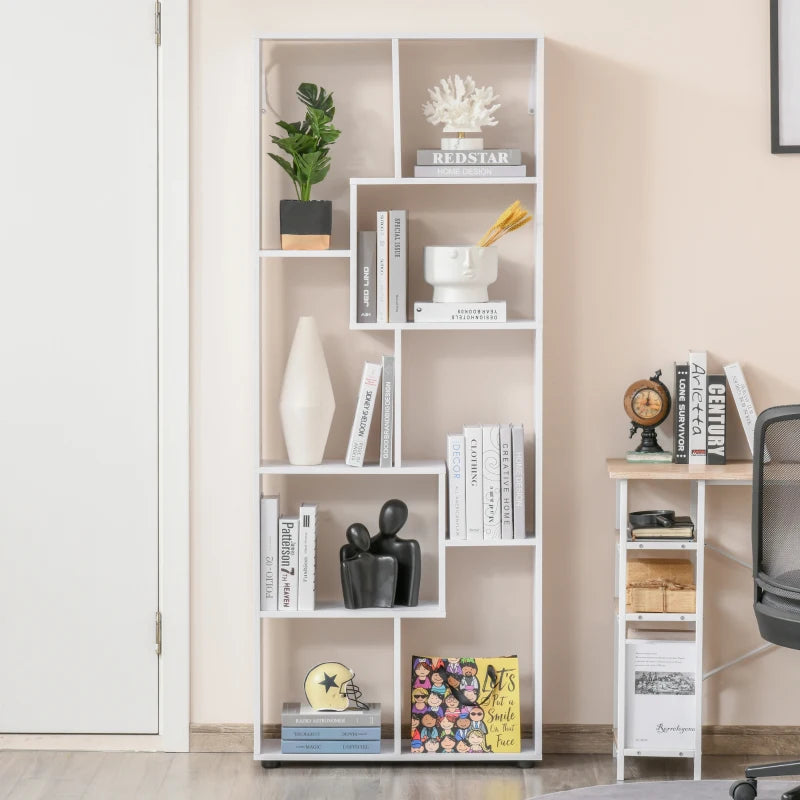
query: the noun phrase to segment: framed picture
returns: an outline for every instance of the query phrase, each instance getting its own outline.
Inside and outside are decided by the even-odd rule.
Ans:
[[[770,51],[771,73],[771,153],[800,153],[800,0],[770,0]]]

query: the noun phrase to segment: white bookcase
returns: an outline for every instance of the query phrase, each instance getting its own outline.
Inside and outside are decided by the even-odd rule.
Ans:
[[[380,760],[411,761],[410,744],[400,734],[410,717],[410,653],[431,652],[430,635],[441,644],[441,655],[518,655],[520,659],[523,742],[520,754],[438,754],[434,760],[535,762],[542,755],[542,542],[543,92],[544,40],[536,36],[402,37],[378,35],[341,37],[265,36],[256,40],[254,334],[258,381],[253,504],[264,494],[320,502],[316,610],[312,612],[262,612],[259,605],[258,526],[254,535],[255,669],[254,756],[266,766],[294,760],[341,761],[364,759],[357,755],[284,755],[278,739],[263,734],[265,723],[275,735],[282,700],[302,700],[302,678],[315,661],[302,662],[302,647],[328,646],[326,658],[346,662],[350,636],[365,647],[356,625],[380,632],[381,662],[393,671],[363,699],[381,702],[385,713]],[[518,198],[533,213],[534,222],[500,243],[500,276],[489,296],[508,300],[509,322],[488,324],[358,324],[355,308],[357,230],[374,229],[376,209],[406,208],[409,215],[409,303],[432,296],[422,277],[422,246],[476,241],[507,205]],[[445,434],[459,432],[465,423],[524,422],[528,534],[525,539],[490,542],[450,541],[447,533]],[[333,249],[319,252],[278,250],[278,200],[295,196],[286,178],[268,156],[275,119],[299,117],[295,88],[304,80],[333,89],[337,110],[334,122],[344,133],[331,151],[334,168],[312,197],[334,200]],[[416,149],[436,146],[442,130],[425,123],[421,109],[427,89],[447,74],[470,75],[500,92],[499,126],[483,129],[487,147],[520,147],[531,177],[511,179],[413,179]],[[348,521],[374,522],[384,500],[407,493],[421,500],[409,504],[416,528],[399,533],[419,539],[424,557],[419,606],[411,608],[347,610],[340,595],[338,553]],[[324,316],[319,325],[338,405],[323,465],[302,468],[287,463],[277,411],[282,374],[298,315]],[[363,468],[350,468],[343,460],[363,360],[378,360],[382,353],[394,354],[396,374],[394,464],[384,470],[369,461]],[[476,600],[459,586],[464,572],[478,576],[484,594]],[[476,371],[491,370],[483,381],[468,373],[474,362]],[[450,560],[456,560],[457,576],[447,575]],[[373,678],[357,668],[357,683]]]

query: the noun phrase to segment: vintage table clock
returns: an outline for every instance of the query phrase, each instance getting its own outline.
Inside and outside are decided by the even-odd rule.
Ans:
[[[649,379],[636,381],[627,388],[624,397],[624,408],[631,420],[630,439],[640,427],[643,435],[637,450],[627,452],[627,461],[672,462],[672,453],[663,450],[657,442],[656,427],[666,419],[671,409],[671,398],[668,388],[660,380],[661,370],[657,370]]]

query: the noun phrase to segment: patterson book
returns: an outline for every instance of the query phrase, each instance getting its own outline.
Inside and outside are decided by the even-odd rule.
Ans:
[[[725,365],[724,369],[731,391],[748,443],[752,456],[754,447],[754,430],[757,413],[753,404],[748,386],[741,367],[738,362]]]
[[[316,542],[317,536],[316,528],[317,512],[317,504],[302,503],[300,507],[299,527],[298,578],[298,611],[315,611]]]
[[[357,253],[358,285],[357,321],[361,323],[377,323],[376,278],[376,270],[377,266],[376,257],[376,231],[358,231]]]
[[[407,323],[407,212],[403,210],[389,210],[388,250],[388,266],[389,284],[388,301],[389,305],[388,318],[389,323]]]
[[[504,165],[508,166],[521,165],[522,161],[521,149],[488,149],[469,151],[422,149],[417,150],[417,166],[459,166],[463,165],[498,166]]]
[[[688,387],[689,381],[688,364],[679,364],[675,363],[675,400],[673,420],[674,424],[674,449],[673,462],[680,464],[688,464],[688,428],[687,424],[688,398]]]
[[[414,176],[424,178],[488,178],[511,177],[526,177],[526,165],[505,166],[485,165],[462,165],[460,166],[415,166]]]
[[[260,607],[262,611],[277,611],[278,531],[279,503],[279,496],[263,496],[260,503],[260,581],[261,585],[260,600]]]
[[[467,534],[465,511],[465,493],[466,489],[465,468],[465,435],[448,435],[447,442],[448,497],[449,505],[449,538],[455,540],[467,540]]]
[[[471,541],[483,540],[483,470],[482,466],[483,460],[482,449],[483,437],[481,425],[464,426],[466,465],[465,477],[466,485],[465,491],[466,509],[467,539]]]
[[[380,459],[379,464],[381,468],[387,468],[392,466],[393,458],[393,440],[395,385],[395,361],[394,356],[382,356],[381,388],[381,418],[380,441]]]
[[[708,375],[707,388],[707,465],[726,465],[727,446],[726,427],[726,405],[727,383],[725,375]]]
[[[365,361],[358,398],[345,461],[347,465],[355,467],[362,467],[372,418],[379,386],[382,365]]]
[[[707,355],[705,351],[690,351],[688,360],[689,380],[689,406],[688,410],[689,418],[689,445],[688,464],[706,464],[707,386]]]
[[[318,727],[322,728],[380,726],[381,722],[381,703],[369,703],[367,709],[350,709],[338,712],[319,712],[315,710],[307,703],[297,703],[285,702],[282,708],[281,721],[282,727]]]
[[[279,571],[278,588],[279,592],[278,607],[280,611],[298,611],[298,559],[299,521],[298,517],[281,517],[279,521]]]

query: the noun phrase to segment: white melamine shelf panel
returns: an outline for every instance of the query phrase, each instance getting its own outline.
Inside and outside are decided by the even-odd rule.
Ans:
[[[628,550],[684,550],[688,551],[697,549],[697,541],[665,541],[649,540],[647,541],[626,541],[626,546]]]
[[[350,258],[351,253],[350,249],[323,250],[292,250],[269,249],[257,251],[259,258],[276,258],[280,259],[285,258]]]
[[[535,185],[539,183],[539,177],[510,177],[504,178],[500,177],[488,178],[421,178],[405,177],[399,178],[388,177],[386,178],[351,178],[351,185],[360,186],[392,186],[402,185],[406,186],[425,185],[488,185]]]
[[[443,461],[429,460],[405,461],[401,467],[380,467],[376,464],[369,464],[362,467],[353,467],[346,464],[342,461],[324,461],[321,465],[304,466],[292,465],[287,462],[275,461],[262,461],[258,471],[261,474],[290,475],[346,475],[350,476],[367,475],[441,475],[445,473],[445,465]]]
[[[261,760],[278,761],[367,761],[380,760],[401,761],[412,760],[416,763],[426,762],[426,754],[411,754],[410,749],[410,740],[402,740],[400,752],[395,752],[393,739],[382,739],[380,755],[356,754],[281,754],[281,742],[277,739],[264,740],[260,753],[256,757]],[[466,765],[477,761],[488,762],[512,762],[541,759],[541,753],[534,748],[532,740],[522,740],[520,753],[474,753],[466,754],[454,753],[450,754],[440,753],[427,757],[431,762],[440,763],[444,761],[460,762]]]
[[[414,322],[400,323],[355,323],[350,325],[350,330],[390,330],[417,331],[428,330],[432,331],[441,330],[451,331],[458,330],[503,330],[507,331],[518,330],[538,330],[538,323],[533,320],[512,320],[507,322],[479,323],[456,323],[452,322],[442,323],[418,323]]]
[[[263,619],[306,619],[329,618],[357,619],[394,618],[441,618],[445,616],[445,609],[434,603],[427,603],[421,602],[418,606],[412,607],[398,606],[391,608],[372,608],[348,609],[340,602],[324,602],[317,602],[317,608],[313,611],[261,611],[259,616]]]
[[[492,540],[488,541],[484,540],[480,540],[446,539],[444,544],[448,547],[526,547],[533,547],[537,544],[535,537],[532,533],[528,533],[524,539],[510,539]]]
[[[697,622],[697,613],[686,614],[670,613],[625,613],[625,619],[629,622]]]

